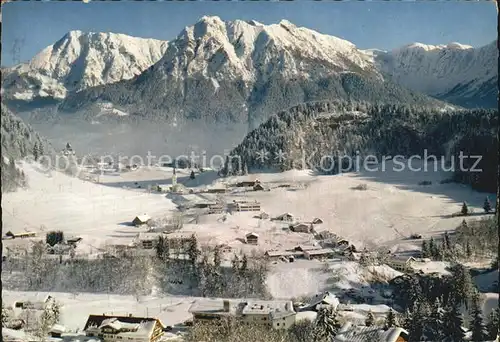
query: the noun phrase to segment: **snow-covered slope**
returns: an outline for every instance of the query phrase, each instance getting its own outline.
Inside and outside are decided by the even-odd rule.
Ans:
[[[435,46],[416,43],[388,52],[374,50],[366,51],[367,55],[371,55],[381,71],[390,75],[395,82],[409,88],[450,102],[469,107],[497,107],[498,57],[498,53],[495,41],[483,47],[475,48],[457,43]]]
[[[104,87],[93,88],[69,97],[61,108],[70,111],[92,107],[97,102],[108,102],[124,112],[134,112],[144,115],[189,118],[207,118],[211,121],[261,121],[271,114],[302,102],[328,99],[345,98],[412,103],[430,101],[424,96],[417,97],[411,92],[384,80],[374,64],[373,59],[350,42],[305,28],[296,26],[284,20],[276,24],[264,25],[254,21],[224,21],[217,17],[205,16],[192,26],[184,28],[176,39],[170,42],[167,51],[162,59],[136,79]]]
[[[9,99],[22,100],[32,100],[36,97],[62,99],[71,91],[79,91],[86,88],[115,82],[132,78],[142,72],[160,59],[167,48],[167,42],[153,39],[136,38],[121,34],[109,33],[87,33],[80,31],[71,31],[54,44],[44,49],[28,62],[4,70],[3,85],[5,94]]]

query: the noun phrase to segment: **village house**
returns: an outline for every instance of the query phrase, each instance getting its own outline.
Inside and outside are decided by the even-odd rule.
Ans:
[[[90,315],[85,325],[84,329],[86,336],[97,337],[103,342],[114,341],[155,342],[159,340],[163,334],[165,327],[159,319],[155,318],[149,318],[135,317],[131,315],[127,316]]]
[[[306,251],[319,250],[323,248],[321,246],[307,245],[299,245],[294,248],[295,251],[305,252]]]
[[[295,322],[295,317],[296,313],[293,309],[293,304],[289,301],[262,301],[212,300],[204,299],[196,301],[190,308],[189,311],[193,316],[193,323],[207,321],[211,321],[227,317],[233,317],[242,321],[248,324],[254,324],[265,325],[277,329],[289,329]]]
[[[153,249],[156,245],[158,243],[159,237],[162,235],[158,233],[152,233],[146,232],[148,233],[142,233],[142,232],[137,235],[137,240],[140,246],[145,249]]]
[[[194,204],[194,208],[203,209],[210,208],[210,206],[215,206],[218,204],[215,202],[210,202],[206,201],[208,202],[202,202],[196,203]]]
[[[409,342],[409,333],[402,328],[396,327],[385,330],[378,326],[369,326],[371,327],[353,325],[350,321],[340,329],[335,337],[334,336],[333,342],[343,342],[347,341],[352,342],[405,342]]]
[[[270,250],[265,252],[265,257],[271,260],[274,260],[285,259],[288,261],[292,261],[296,257],[298,253],[293,251],[272,251]],[[303,253],[298,252],[301,254]]]
[[[166,239],[171,253],[184,253],[188,251],[191,246],[193,234],[196,238],[196,233],[192,232],[183,231],[181,232],[164,233],[164,236]]]
[[[51,328],[49,332],[50,337],[61,338],[61,335],[66,332],[66,328],[63,326],[59,324],[54,324]]]
[[[290,225],[289,228],[292,232],[301,233],[310,233],[313,231],[313,227],[312,224],[300,223],[298,223],[294,225]]]
[[[142,214],[144,215],[139,215],[135,217],[132,221],[132,224],[135,226],[140,226],[148,223],[148,221],[152,218],[146,214]]]
[[[327,291],[322,293],[318,294],[311,298],[309,302],[298,307],[297,311],[318,311],[321,306],[330,306],[333,310],[337,310],[340,303],[339,299],[332,293]]]
[[[319,249],[317,250],[312,250],[306,251],[304,252],[304,256],[305,258],[310,260],[315,259],[326,259],[331,258],[335,255],[335,251],[332,249]]]
[[[267,189],[260,183],[258,183],[254,185],[253,188],[254,191],[263,191]]]
[[[387,265],[396,270],[403,272],[408,272],[412,271],[412,266],[415,261],[416,263],[416,259],[413,257],[395,256],[393,257],[388,259],[387,261]]]
[[[227,189],[225,188],[210,188],[206,191],[209,193],[226,193],[227,191]]]
[[[323,220],[319,218],[314,218],[312,222],[311,223],[315,225],[320,224],[324,223],[323,222]]]
[[[260,211],[261,209],[260,203],[256,201],[239,201],[233,200],[233,203],[230,204],[231,211],[241,212],[254,211]]]
[[[278,216],[272,219],[272,220],[277,221],[281,221],[292,222],[294,218],[292,214],[288,213],[284,213],[284,214]]]
[[[259,235],[255,233],[249,233],[247,234],[246,235],[246,243],[248,244],[257,245],[258,243],[258,239]]]
[[[208,210],[207,213],[210,214],[220,214],[225,212],[225,208],[221,203],[217,203],[215,204],[211,204],[208,206]]]
[[[252,181],[243,181],[235,184],[236,187],[254,187],[255,185],[260,183],[260,181],[258,180],[254,180]]]
[[[69,246],[70,245],[77,247],[75,246],[83,239],[80,237],[73,237],[75,238],[70,238],[66,240],[66,242]]]
[[[9,231],[4,235],[7,237],[9,237],[13,239],[18,238],[25,238],[36,237],[36,232],[27,232],[17,233],[13,233],[10,231]]]
[[[233,248],[227,244],[220,244],[222,245],[218,245],[217,248],[218,248],[220,252],[225,253],[231,253],[233,250]]]
[[[261,219],[269,219],[270,215],[265,212],[262,212],[258,215],[254,216],[254,218]]]

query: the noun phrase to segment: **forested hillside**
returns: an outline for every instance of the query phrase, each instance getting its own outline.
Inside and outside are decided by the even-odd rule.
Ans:
[[[232,159],[231,170],[271,167],[283,170],[306,167],[329,173],[338,173],[339,164],[332,165],[332,160],[337,161],[339,156],[347,155],[355,157],[358,151],[360,156],[370,154],[379,157],[401,155],[407,157],[414,155],[424,156],[424,149],[428,155],[436,155],[439,161],[442,155],[447,168],[453,156],[455,161],[455,180],[470,184],[478,190],[495,192],[498,142],[496,135],[498,124],[497,111],[481,109],[467,110],[441,110],[402,105],[382,105],[343,101],[321,102],[303,104],[277,114],[252,132],[232,151],[232,155],[242,156],[241,167],[236,159]],[[463,172],[459,170],[459,160],[460,150],[465,155],[479,155],[483,157],[475,168],[483,172]],[[464,159],[463,166],[468,169],[475,163],[475,159]],[[263,150],[267,153],[268,158],[261,158]],[[274,158],[281,153],[286,158]]]
[[[26,124],[18,117],[14,114],[2,103],[1,106],[1,135],[2,159],[1,176],[2,192],[14,191],[17,187],[26,185],[26,179],[23,172],[16,167],[15,161],[31,156],[37,155],[37,157],[47,154],[50,154],[54,151],[48,141],[38,135],[30,126]]]

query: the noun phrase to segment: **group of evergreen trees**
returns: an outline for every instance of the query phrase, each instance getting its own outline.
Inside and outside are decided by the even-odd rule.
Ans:
[[[232,298],[253,296],[255,297],[264,298],[268,296],[267,290],[265,284],[267,273],[267,262],[260,258],[250,258],[244,254],[240,256],[234,254],[231,263],[231,267],[225,267],[223,264],[223,259],[221,250],[219,246],[212,248],[206,248],[202,251],[195,236],[194,234],[186,245],[184,245],[186,258],[178,258],[177,252],[178,248],[172,246],[172,242],[165,237],[160,237],[155,247],[157,258],[169,267],[181,267],[190,280],[191,286],[194,289],[203,297],[221,297]],[[173,247],[176,251],[171,251]]]
[[[459,263],[451,267],[451,276],[439,276],[418,274],[406,275],[394,280],[396,304],[402,307],[405,311],[400,320],[401,325],[409,331],[410,341],[428,340],[433,341],[463,341],[465,336],[462,328],[465,324],[461,311],[464,306],[469,312],[471,319],[469,326],[472,333],[472,341],[483,341],[495,338],[498,330],[498,311],[494,311],[487,320],[483,319],[479,294],[473,282],[469,271]]]
[[[467,260],[473,257],[491,257],[496,255],[497,251],[498,232],[496,224],[497,220],[496,217],[488,217],[481,220],[468,222],[464,219],[460,225],[452,236],[447,232],[444,233],[440,242],[431,237],[431,239],[422,241],[422,257],[436,260],[455,261],[463,259]]]

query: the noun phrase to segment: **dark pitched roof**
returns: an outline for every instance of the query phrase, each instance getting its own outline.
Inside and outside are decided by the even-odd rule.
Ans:
[[[91,326],[100,326],[104,320],[112,318],[116,318],[120,321],[126,323],[138,324],[145,321],[157,321],[164,327],[160,320],[156,318],[137,317],[109,315],[89,315],[88,319],[83,330],[87,330]]]

